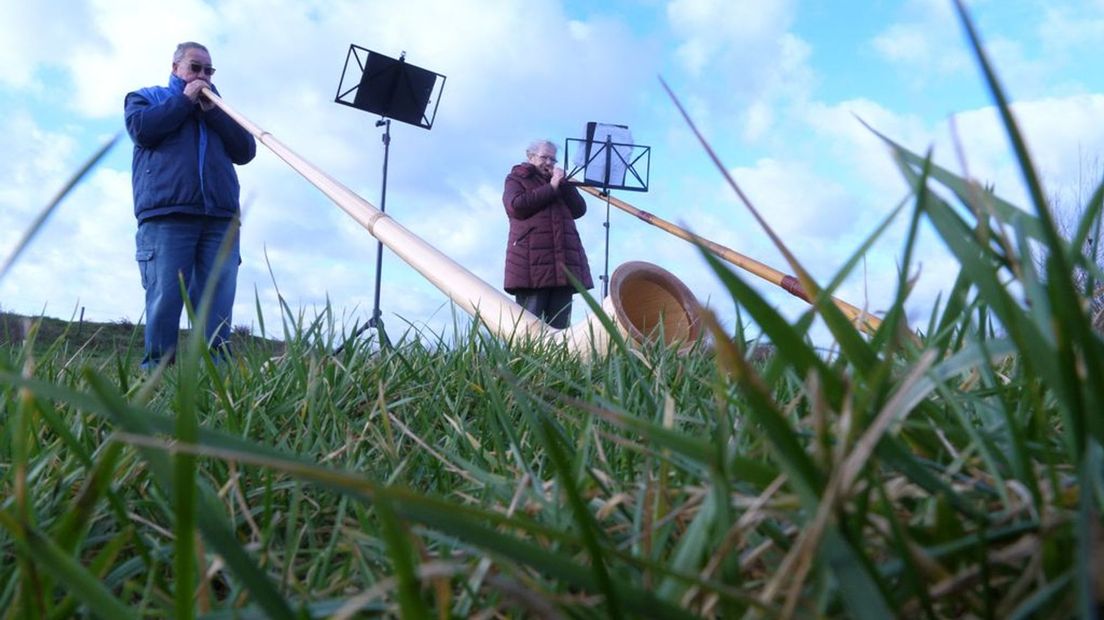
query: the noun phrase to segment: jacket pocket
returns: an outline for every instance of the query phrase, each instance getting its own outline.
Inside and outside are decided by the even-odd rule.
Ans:
[[[138,263],[143,289],[147,289],[156,282],[156,271],[154,267],[154,249],[139,249],[136,253],[136,259]]]

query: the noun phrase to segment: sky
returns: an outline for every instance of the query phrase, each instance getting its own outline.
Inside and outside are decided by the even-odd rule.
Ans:
[[[628,125],[635,143],[651,147],[647,192],[615,192],[616,197],[781,271],[793,272],[724,180],[660,84],[666,81],[753,204],[817,280],[826,284],[909,192],[886,149],[859,119],[919,154],[931,149],[937,162],[995,187],[998,194],[1028,209],[1020,175],[951,0],[529,0],[174,0],[45,0],[38,2],[0,0],[0,99],[7,123],[0,137],[0,257],[7,257],[41,210],[87,158],[123,128],[123,99],[130,90],[167,83],[175,44],[193,39],[209,46],[224,101],[307,160],[378,207],[382,189],[384,150],[377,116],[333,102],[351,44],[445,75],[432,129],[393,122],[387,176],[386,214],[493,286],[501,288],[507,223],[501,200],[504,177],[533,139],[582,139],[588,121]],[[1097,65],[1104,36],[1104,0],[976,0],[966,2],[1004,86],[1047,190],[1059,207],[1071,208],[1100,180],[1104,147],[1104,75]],[[243,200],[242,256],[233,324],[271,331],[281,322],[280,295],[293,314],[311,320],[328,305],[345,332],[372,315],[377,243],[369,233],[261,144],[254,162],[238,168]],[[144,303],[135,257],[130,140],[125,133],[107,156],[61,204],[0,284],[0,306],[4,311],[97,321],[140,321]],[[588,197],[588,214],[577,221],[595,278],[625,261],[648,260],[672,272],[731,326],[737,309],[696,249],[613,208],[605,245],[606,204]],[[383,255],[380,306],[388,332],[450,333],[455,315],[445,295],[386,249]],[[894,299],[908,212],[871,247],[836,296],[878,315]],[[927,230],[921,237],[908,311],[913,322],[925,323],[957,271],[944,246]],[[790,319],[806,311],[805,303],[747,273],[747,280]],[[576,298],[574,321],[582,319],[585,305]],[[964,155],[956,156],[951,121]]]

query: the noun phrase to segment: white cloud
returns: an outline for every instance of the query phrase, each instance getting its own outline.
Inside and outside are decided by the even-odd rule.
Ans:
[[[26,111],[16,109],[9,113],[5,131],[0,134],[0,149],[4,163],[0,168],[0,210],[0,261],[6,261],[30,230],[35,220],[65,184],[70,173],[77,168],[73,158],[77,140],[65,133],[43,130]],[[30,241],[8,275],[0,283],[0,303],[7,309],[17,307],[28,312],[41,312],[44,297],[36,297],[28,304],[25,299],[30,289],[49,290],[57,276],[33,277],[26,269],[26,264],[39,252],[46,251],[59,244],[48,234],[55,222],[62,218],[66,205],[73,202],[71,197],[59,206]],[[50,310],[68,313],[70,309],[55,308]]]
[[[986,53],[1011,97],[1033,98],[1084,92],[1094,76],[1087,74],[1070,78],[1066,70],[1083,64],[1085,50],[1093,48],[1104,35],[1104,16],[1089,2],[1079,1],[1057,5],[1022,6],[986,1],[968,2],[968,12]],[[899,20],[886,26],[871,42],[872,47],[889,63],[896,66],[911,87],[918,91],[943,84],[952,76],[981,81],[977,63],[953,3],[939,0],[910,0],[901,7]]]
[[[1081,46],[1096,46],[1104,37],[1104,1],[1099,0],[1086,6],[1077,6],[1076,2],[1072,6],[1048,5],[1044,11],[1044,17],[1038,24],[1038,31],[1044,45],[1049,50],[1066,53],[1074,52]]]
[[[197,0],[182,0],[174,3],[106,0],[93,0],[81,6],[87,13],[87,20],[81,25],[83,33],[66,43],[67,52],[63,64],[73,82],[74,92],[69,104],[81,115],[101,118],[121,114],[124,95],[139,86],[166,82],[171,71],[172,54],[177,43],[185,40],[210,41],[215,35],[221,19],[217,9],[208,3]]]
[[[63,186],[77,142],[68,132],[43,129],[25,109],[14,109],[7,114],[5,131],[0,133],[0,152],[4,156],[5,165],[0,167],[0,201],[6,206],[0,213],[0,235],[10,235],[20,228],[20,222],[30,222],[27,216],[46,205],[54,192]]]
[[[0,42],[0,65],[5,69],[0,74],[0,86],[40,91],[42,86],[35,72],[43,65],[52,66],[61,65],[74,56],[73,43],[89,36],[86,28],[91,19],[92,12],[88,6],[82,3],[74,3],[61,12],[55,4],[43,2],[6,2],[3,8],[4,12]]]
[[[1098,121],[1104,116],[1104,95],[1097,94],[1019,102],[1013,105],[1013,114],[1028,146],[1034,165],[1043,180],[1049,195],[1099,183],[1099,166],[1094,170],[1093,161],[1099,162],[1104,150],[1104,129]],[[972,176],[996,184],[997,191],[1028,208],[1022,177],[1018,165],[1013,159],[1009,138],[995,111],[991,108],[961,113],[956,119]]]
[[[79,306],[88,308],[88,320],[112,320],[122,317],[137,319],[142,307],[140,283],[134,261],[133,240],[134,231],[131,213],[129,175],[107,169],[98,169],[69,195],[43,227],[0,286],[0,299],[19,301],[5,308],[30,313],[46,307],[50,316],[66,316]],[[21,233],[27,225],[20,225],[13,229]]]
[[[854,99],[832,105],[816,102],[803,108],[800,117],[802,124],[814,131],[816,136],[823,141],[827,150],[823,154],[831,160],[839,163],[839,168],[848,171],[854,179],[865,186],[873,199],[887,205],[894,203],[906,188],[887,147],[872,129],[899,143],[922,153],[933,140],[931,130],[917,117],[905,114],[899,114],[870,99]]]
[[[921,86],[942,76],[965,75],[975,66],[971,56],[960,44],[962,38],[959,29],[946,30],[929,21],[915,23],[895,24],[872,39],[872,46],[887,61],[898,66],[912,76],[909,81],[916,85]]]
[[[800,243],[806,236],[834,238],[854,222],[837,216],[838,212],[847,208],[846,192],[836,183],[817,174],[807,165],[801,162],[782,162],[772,159],[762,159],[750,168],[738,168],[731,172],[758,211],[776,233],[785,239]]]
[[[792,4],[786,0],[777,0],[755,3],[733,3],[722,0],[674,0],[667,5],[667,15],[674,33],[685,39],[677,53],[692,74],[698,74],[718,56],[728,56],[734,48],[744,51],[758,51],[775,46],[792,19]]]
[[[733,114],[740,122],[735,131],[749,141],[759,140],[770,132],[779,107],[804,98],[812,87],[815,78],[808,65],[811,49],[807,43],[789,30],[795,15],[794,3],[787,0],[753,3],[733,3],[722,0],[674,0],[667,5],[667,17],[672,31],[680,42],[675,54],[692,81],[684,86],[674,82],[677,91],[700,90],[709,93],[714,113]],[[705,130],[712,130],[707,118],[694,114]]]
[[[887,59],[893,62],[918,63],[926,61],[932,54],[930,41],[926,30],[918,26],[897,24],[875,37],[873,44]]]

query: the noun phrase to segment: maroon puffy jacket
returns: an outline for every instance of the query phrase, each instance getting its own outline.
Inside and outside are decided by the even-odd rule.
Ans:
[[[545,288],[571,285],[564,271],[568,271],[589,290],[593,285],[586,254],[573,220],[583,216],[586,211],[586,203],[575,187],[565,181],[556,188],[530,162],[515,165],[505,180],[503,202],[509,221],[509,230],[505,268],[504,288],[509,294],[524,288]]]

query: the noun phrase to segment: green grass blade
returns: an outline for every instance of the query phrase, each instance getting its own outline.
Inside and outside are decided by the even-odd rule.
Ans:
[[[1026,620],[1034,618],[1051,616],[1054,612],[1053,599],[1069,587],[1073,576],[1068,572],[1049,581],[1021,602],[1012,613],[1008,616],[1008,620]],[[1093,617],[1089,615],[1084,618]]]
[[[5,512],[0,512],[0,525],[11,534],[11,539],[23,555],[34,560],[35,564],[45,569],[57,582],[62,583],[94,613],[105,618],[136,618],[129,608],[117,599],[103,587],[99,580],[53,542],[50,538],[44,535],[35,528],[20,522]]]
[[[420,594],[420,581],[416,573],[417,560],[414,550],[406,539],[407,535],[402,524],[387,500],[382,498],[376,498],[375,507],[382,524],[382,533],[388,548],[388,553],[392,560],[392,566],[398,582],[398,597],[402,618],[426,619],[431,617],[430,611],[423,601]]]
[[[584,547],[589,555],[597,590],[605,595],[609,617],[618,618],[622,616],[620,599],[608,572],[603,546],[607,544],[586,505],[574,477],[570,459],[566,453],[562,443],[564,436],[563,429],[551,421],[545,413],[538,410],[536,406],[532,405],[525,408],[530,424],[541,439],[544,449],[548,454],[558,477],[561,491],[565,494]],[[518,398],[528,400],[528,394],[520,389],[515,392]]]

